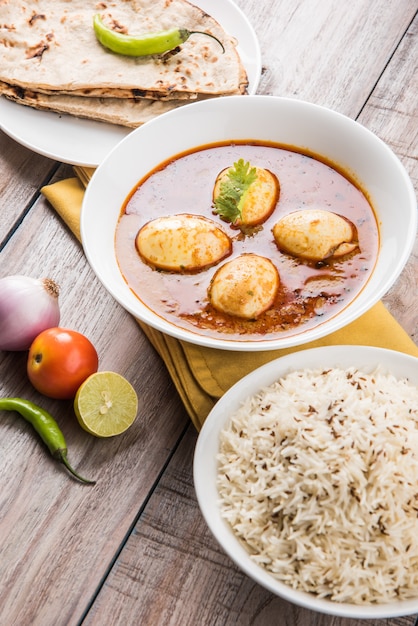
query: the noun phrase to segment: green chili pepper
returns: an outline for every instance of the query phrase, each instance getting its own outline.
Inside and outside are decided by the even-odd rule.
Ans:
[[[93,25],[96,37],[101,44],[110,50],[118,54],[136,57],[163,54],[173,50],[183,43],[193,34],[200,34],[208,36],[216,40],[222,48],[223,52],[225,51],[223,44],[214,35],[200,31],[190,31],[184,28],[174,28],[152,33],[147,33],[140,35],[129,35],[117,32],[107,27],[103,22],[99,14],[96,14],[93,19]]]
[[[45,410],[30,401],[15,397],[17,398],[0,398],[0,410],[15,411],[19,413],[23,418],[31,424],[48,448],[53,458],[63,463],[69,472],[76,478],[82,482],[89,484],[95,484],[95,482],[82,477],[72,468],[67,459],[67,448],[64,436],[57,423],[53,417]]]

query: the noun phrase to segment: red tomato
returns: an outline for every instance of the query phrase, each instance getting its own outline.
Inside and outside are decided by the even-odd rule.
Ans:
[[[27,365],[27,371],[29,379],[37,391],[49,397],[59,399],[69,399],[74,397],[79,387],[86,378],[98,370],[98,356],[96,350],[90,341],[83,335],[75,331],[58,327],[54,327],[41,332],[34,340],[29,350]]]

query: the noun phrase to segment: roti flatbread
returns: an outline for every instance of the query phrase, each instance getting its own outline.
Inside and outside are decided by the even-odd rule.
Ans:
[[[110,98],[88,97],[54,94],[45,94],[18,87],[11,86],[0,82],[0,90],[10,100],[36,109],[56,112],[99,121],[122,125],[127,127],[136,128],[162,114],[193,101],[188,99],[176,100],[156,100],[143,98],[138,100],[123,98]]]
[[[0,81],[5,85],[16,86],[50,95],[60,94],[90,97],[130,98],[135,97],[158,99],[187,97],[241,94],[245,92],[248,83],[246,74],[236,49],[236,41],[223,30],[216,20],[186,0],[118,0],[110,2],[100,2],[89,0],[0,0],[0,48],[1,54]],[[199,34],[192,35],[180,48],[179,52],[165,59],[150,57],[127,57],[110,52],[97,41],[93,28],[93,15],[100,13],[104,22],[109,26],[116,23],[131,34],[151,32],[176,27],[208,32],[222,41],[226,52],[212,38]]]

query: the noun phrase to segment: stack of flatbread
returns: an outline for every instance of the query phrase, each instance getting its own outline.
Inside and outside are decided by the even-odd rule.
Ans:
[[[225,95],[246,94],[248,83],[246,73],[236,49],[237,42],[223,30],[216,20],[186,0],[111,0],[103,2],[88,0],[0,0],[0,94],[23,105],[131,127],[136,127],[164,112],[194,100]],[[97,12],[107,26],[135,35],[169,29],[175,27],[210,33],[221,41],[226,51],[213,39],[200,34],[191,35],[174,54],[157,57],[128,57],[113,53],[102,46],[96,38],[93,27],[93,18]]]

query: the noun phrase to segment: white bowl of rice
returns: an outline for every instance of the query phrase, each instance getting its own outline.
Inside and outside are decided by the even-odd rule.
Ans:
[[[364,619],[410,615],[418,612],[418,358],[395,351],[365,346],[331,346],[299,351],[266,364],[245,377],[227,392],[211,411],[198,437],[194,460],[194,480],[199,505],[210,530],[223,549],[243,572],[273,593],[297,605],[327,614]]]

